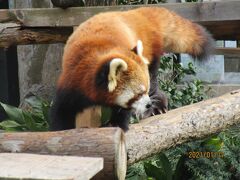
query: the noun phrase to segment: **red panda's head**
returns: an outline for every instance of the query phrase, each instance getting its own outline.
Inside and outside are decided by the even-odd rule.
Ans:
[[[105,75],[105,82],[107,81],[104,87],[107,87],[105,92],[107,95],[105,98],[106,101],[111,101],[110,104],[120,106],[124,108],[129,108],[134,110],[137,115],[142,115],[147,109],[151,107],[151,101],[148,94],[150,87],[150,79],[148,70],[148,66],[149,62],[142,54],[143,49],[141,41],[138,41],[136,49],[136,53],[134,58],[124,57],[124,56],[111,59],[107,62],[107,66],[104,70],[100,68],[100,72],[98,72],[97,79],[101,79]],[[97,83],[96,88],[99,88],[99,83]]]

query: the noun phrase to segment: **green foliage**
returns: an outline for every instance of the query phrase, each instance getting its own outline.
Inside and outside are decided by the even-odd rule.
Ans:
[[[165,154],[162,153],[158,155],[158,156],[154,162],[153,164],[153,161],[149,161],[144,163],[144,167],[145,171],[148,176],[153,178],[157,180],[162,180],[160,179],[168,180],[172,180],[173,176],[173,172],[172,169],[171,164]]]
[[[206,90],[204,88],[202,81],[198,80],[194,80],[193,82],[186,82],[182,85],[178,85],[186,75],[195,75],[195,68],[194,68],[192,63],[189,63],[187,68],[182,67],[180,63],[174,63],[175,59],[176,61],[176,56],[172,55],[174,56],[164,56],[161,58],[159,72],[159,79],[160,89],[161,89],[165,92],[168,97],[169,101],[169,109],[172,109],[187,105],[198,102],[202,100],[207,98],[206,94]]]
[[[50,106],[50,104],[42,99],[34,96],[31,96],[25,100],[27,105],[25,110],[18,108],[2,103],[0,103],[0,104],[6,113],[8,117],[9,118],[5,120],[1,122],[0,123],[0,129],[2,129],[8,131],[47,131],[49,127],[49,123],[48,114]]]
[[[101,122],[103,126],[107,125],[109,123],[112,111],[111,112],[111,108],[106,107],[102,106],[101,109]]]

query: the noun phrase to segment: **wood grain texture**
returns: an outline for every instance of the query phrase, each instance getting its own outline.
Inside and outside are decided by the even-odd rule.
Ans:
[[[61,42],[64,43],[68,39],[69,35],[73,32],[71,27],[53,28],[50,27],[48,28],[43,27],[39,28],[22,28],[19,24],[13,23],[6,23],[0,25],[0,47],[2,47],[6,48],[13,45],[32,44],[57,43]]]
[[[95,175],[101,170],[103,169],[103,158],[80,157],[68,156],[39,155],[34,154],[14,153],[0,153],[0,160],[1,164],[0,169],[0,179],[40,179],[45,180],[43,179],[49,180],[53,179],[64,180],[74,179],[79,180],[87,180],[91,178]]]
[[[47,27],[68,26],[76,26],[94,15],[102,12],[113,11],[117,11],[128,10],[136,8],[145,6],[146,5],[125,6],[109,6],[87,7],[75,7],[66,9],[52,8],[51,9],[47,8],[22,9],[0,10],[0,23],[12,21],[20,23],[28,27],[41,27],[43,26]],[[201,22],[207,24],[212,22],[216,23],[222,21],[240,21],[240,1],[236,1],[226,2],[223,1],[219,2],[215,2],[193,3],[171,3],[152,5],[147,6],[164,7],[175,12],[184,17],[190,19],[195,22]]]
[[[216,48],[215,53],[215,54],[224,55],[222,54],[227,55],[240,55],[240,48]]]
[[[126,165],[127,159],[125,141],[123,131],[119,128],[94,128],[90,129],[86,128],[81,128],[83,129],[78,129],[66,131],[48,132],[42,132],[44,133],[36,132],[12,133],[0,133],[0,152],[18,152],[57,155],[70,155],[86,157],[104,157],[104,169],[97,175],[96,179],[101,179],[106,178],[113,179],[117,177],[124,180],[126,172]],[[118,171],[121,172],[119,175]]]
[[[119,11],[133,9],[139,7],[143,7],[143,5],[139,5],[137,6],[119,6],[77,7],[65,9],[55,8],[45,8],[23,9],[0,10],[0,30],[8,24],[13,23],[17,24],[16,28],[11,27],[5,28],[5,30],[0,32],[0,47],[6,47],[10,45],[21,44],[51,43],[61,42],[65,42],[67,38],[71,33],[65,28],[68,27],[77,26],[91,17],[101,12],[114,11]],[[174,11],[180,15],[204,26],[208,29],[215,39],[220,40],[240,40],[240,1],[225,2],[220,2],[189,3],[170,3],[154,5],[147,5],[150,6],[160,6]],[[9,42],[6,40],[9,39]]]
[[[240,90],[237,90],[219,97],[207,100],[194,104],[183,107],[167,112],[166,114],[154,116],[145,120],[142,120],[141,123],[130,126],[130,130],[126,134],[126,141],[128,156],[128,164],[132,164],[138,161],[162,151],[169,148],[190,140],[202,138],[221,131],[230,126],[240,122]]]

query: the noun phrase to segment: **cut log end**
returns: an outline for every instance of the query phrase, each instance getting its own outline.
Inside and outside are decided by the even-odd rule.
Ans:
[[[119,136],[120,140],[119,141],[120,143],[115,144],[117,145],[116,150],[116,158],[115,156],[116,161],[115,170],[116,170],[116,174],[119,180],[125,180],[126,173],[127,169],[127,151],[125,143],[125,137],[123,133],[122,132]]]

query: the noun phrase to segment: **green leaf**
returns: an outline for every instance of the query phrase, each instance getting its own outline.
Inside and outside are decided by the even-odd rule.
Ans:
[[[180,180],[184,179],[182,178],[183,174],[183,170],[186,169],[185,166],[185,162],[187,159],[185,155],[182,155],[179,159],[177,163],[175,171],[174,170],[173,180]]]
[[[111,112],[112,112],[110,108],[106,107],[103,107],[102,105],[101,109],[101,113],[102,113],[101,117],[101,121],[103,125],[105,125],[109,122],[111,114]]]
[[[29,105],[37,112],[41,112],[42,107],[42,103],[40,99],[41,98],[39,98],[35,96],[31,96],[27,98],[26,97],[25,102]]]
[[[50,104],[42,104],[42,108],[43,118],[46,122],[47,123],[49,124],[50,123],[49,116]]]
[[[0,122],[0,126],[4,128],[13,128],[20,127],[22,126],[18,123],[14,121],[10,120],[7,120]]]
[[[144,167],[146,174],[150,177],[152,177],[156,179],[157,180],[166,180],[166,176],[164,171],[160,168],[159,168],[148,162],[146,162],[144,163]]]
[[[0,103],[0,104],[3,108],[7,115],[9,119],[13,120],[21,124],[22,123],[24,122],[23,111],[20,109],[3,103]]]
[[[162,167],[164,174],[165,172],[166,180],[171,180],[173,176],[173,172],[172,169],[171,164],[168,159],[166,155],[164,153],[160,153],[158,156],[158,160],[159,159],[156,163],[158,166]]]
[[[44,119],[40,116],[39,115],[28,112],[27,114],[26,112],[23,114],[24,116],[26,129],[29,131],[47,131],[48,129],[48,124],[45,119]]]
[[[205,145],[213,147],[217,150],[215,151],[218,151],[222,148],[223,144],[222,140],[218,137],[213,137],[209,139],[204,142]]]
[[[24,128],[19,124],[17,122],[10,120],[4,120],[6,121],[2,121],[0,124],[0,129],[2,129],[6,131],[16,132],[19,131],[23,131]]]

